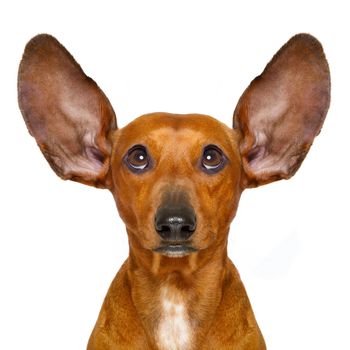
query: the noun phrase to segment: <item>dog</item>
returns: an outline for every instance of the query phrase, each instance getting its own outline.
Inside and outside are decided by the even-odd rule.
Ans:
[[[18,72],[18,97],[20,109],[29,130],[52,168],[59,177],[112,191],[119,213],[126,226],[130,247],[129,256],[113,280],[88,343],[87,350],[123,350],[129,349],[190,350],[201,349],[264,350],[266,346],[238,272],[226,253],[230,222],[235,216],[240,196],[244,189],[257,187],[277,180],[290,178],[300,166],[314,139],[320,132],[330,104],[330,76],[329,69],[321,44],[310,34],[299,34],[291,38],[274,56],[261,75],[252,81],[239,100],[233,115],[233,128],[228,127],[210,116],[197,114],[182,115],[166,113],[153,113],[141,116],[123,128],[118,129],[115,114],[109,101],[95,82],[87,76],[66,49],[52,36],[43,33],[33,38],[26,46]]]

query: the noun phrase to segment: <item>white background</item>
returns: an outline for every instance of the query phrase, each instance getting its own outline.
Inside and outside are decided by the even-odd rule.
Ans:
[[[0,6],[0,37],[1,41],[0,68],[1,109],[0,128],[1,167],[0,172],[0,348],[8,350],[30,349],[71,350],[84,349],[110,282],[128,253],[126,234],[119,218],[111,195],[107,192],[71,182],[64,182],[55,176],[27,131],[17,106],[16,93],[17,68],[26,42],[34,35],[45,32],[56,36],[76,58],[87,74],[94,78],[110,99],[117,113],[119,127],[124,126],[140,114],[156,111],[184,113],[194,112],[210,114],[231,126],[232,113],[239,96],[252,79],[261,72],[274,53],[293,35],[299,32],[310,32],[321,41],[329,61],[332,78],[332,103],[324,127],[299,171],[293,179],[246,191],[243,195],[237,217],[232,225],[229,241],[229,254],[239,269],[269,350],[350,349],[350,314],[349,143],[349,86],[350,40],[349,11],[344,2],[302,1],[197,1],[60,1],[3,1]]]

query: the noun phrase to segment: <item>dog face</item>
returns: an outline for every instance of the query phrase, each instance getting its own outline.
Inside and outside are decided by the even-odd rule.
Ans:
[[[111,174],[112,190],[121,216],[133,241],[137,241],[146,249],[157,250],[170,256],[177,256],[205,248],[223,238],[219,234],[228,231],[228,227],[235,213],[241,190],[241,163],[238,147],[239,134],[211,117],[202,115],[175,115],[163,113],[156,113],[138,118],[122,129],[115,132],[112,137],[113,145],[110,170]],[[185,247],[180,247],[183,242],[187,242]]]
[[[118,129],[114,112],[107,98],[92,79],[86,76],[81,68],[63,46],[51,36],[41,35],[34,38],[27,44],[20,67],[18,82],[19,104],[28,128],[51,166],[60,177],[111,190],[128,231],[130,245],[135,249],[162,254],[169,257],[184,257],[194,252],[225,245],[230,223],[235,214],[241,193],[245,188],[254,187],[278,180],[290,178],[300,166],[315,137],[320,131],[328,109],[330,97],[330,79],[328,65],[319,42],[309,34],[299,34],[288,41],[278,52],[266,67],[263,73],[252,81],[239,100],[233,116],[233,128],[229,128],[213,118],[203,115],[176,115],[164,113],[156,113],[139,117],[124,128]]]

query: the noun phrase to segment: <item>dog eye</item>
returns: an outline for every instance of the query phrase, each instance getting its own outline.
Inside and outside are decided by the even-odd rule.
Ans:
[[[203,152],[202,159],[202,167],[206,170],[211,173],[214,173],[218,171],[223,167],[225,160],[225,158],[221,150],[217,147],[213,145],[210,145],[205,148]]]
[[[149,163],[149,156],[148,156],[146,148],[142,146],[134,146],[128,153],[126,159],[127,164],[131,170],[136,171],[136,172],[144,170],[148,167]]]

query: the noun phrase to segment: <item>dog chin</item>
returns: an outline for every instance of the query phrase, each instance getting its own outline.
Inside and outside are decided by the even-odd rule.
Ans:
[[[161,246],[154,249],[153,250],[153,251],[161,254],[168,257],[173,258],[180,258],[186,256],[190,254],[198,251],[199,250],[195,248],[190,246],[182,245],[164,245],[166,246]]]

